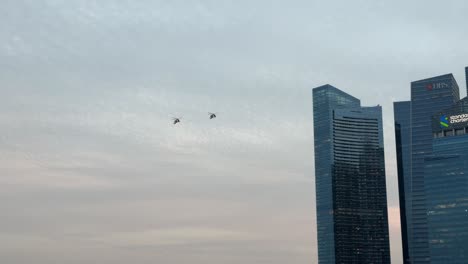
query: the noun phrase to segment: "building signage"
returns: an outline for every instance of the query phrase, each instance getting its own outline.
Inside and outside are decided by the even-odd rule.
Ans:
[[[439,83],[433,83],[427,84],[426,89],[429,91],[433,91],[431,90],[437,89],[448,88],[449,86],[449,84],[441,82]]]
[[[447,117],[444,115],[442,116],[441,116],[440,120],[440,124],[442,128],[447,128],[449,126],[449,122]]]
[[[468,113],[466,114],[453,115],[448,117],[445,115],[443,115],[441,116],[439,121],[441,128],[448,128],[450,125],[451,124],[468,123]]]
[[[468,122],[468,114],[462,114],[458,115],[450,116],[450,123],[452,124]]]

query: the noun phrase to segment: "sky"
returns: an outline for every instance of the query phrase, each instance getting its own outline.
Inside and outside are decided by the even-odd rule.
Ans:
[[[404,1],[360,0],[353,1],[199,0],[0,0],[0,256],[0,262],[12,264],[89,263],[245,264],[317,263],[312,104],[311,88],[329,83],[362,100],[363,105],[383,105],[390,235],[393,263],[402,263],[393,123],[393,102],[409,99],[411,81],[453,72],[458,81],[462,96],[466,96],[464,69],[468,64],[468,3],[464,0],[439,1],[423,0]],[[218,119],[209,120],[207,112],[218,112]],[[173,127],[171,117],[181,117],[181,123]]]

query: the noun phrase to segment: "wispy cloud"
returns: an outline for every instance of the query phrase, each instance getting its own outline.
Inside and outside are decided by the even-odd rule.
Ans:
[[[103,238],[94,238],[93,240],[100,243],[104,243],[119,247],[127,247],[131,248],[138,247],[178,246],[185,245],[194,245],[206,243],[223,243],[233,241],[249,241],[255,238],[252,234],[245,233],[229,230],[206,228],[196,228],[184,227],[186,228],[150,230],[146,230],[139,232],[133,232],[115,233]]]

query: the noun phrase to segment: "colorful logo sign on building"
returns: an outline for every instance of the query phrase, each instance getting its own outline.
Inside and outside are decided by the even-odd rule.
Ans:
[[[442,82],[438,83],[430,83],[426,85],[426,90],[431,91],[436,90],[434,89],[439,89],[448,88],[450,85],[446,83]]]
[[[460,114],[458,115],[450,116],[450,122],[451,124],[464,123],[468,122],[468,114]]]
[[[440,117],[440,124],[442,128],[446,128],[449,127],[449,120],[446,115],[444,115]]]

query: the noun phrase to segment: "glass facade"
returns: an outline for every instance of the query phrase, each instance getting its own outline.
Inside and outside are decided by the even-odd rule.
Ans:
[[[427,202],[428,230],[429,248],[431,263],[437,264],[448,263],[468,263],[468,137],[468,98],[464,98],[451,108],[436,114],[432,117],[433,147],[433,154],[425,158],[425,177]]]
[[[410,115],[411,109],[411,101],[405,101],[403,102],[394,102],[395,135],[397,158],[398,180],[401,230],[402,241],[403,263],[406,264],[410,263],[409,251],[410,239],[409,234],[411,234],[411,219],[405,212],[411,212],[411,195],[406,195],[411,193],[411,177],[405,177],[405,175],[410,175],[411,155],[410,149],[411,121]]]
[[[435,155],[427,157],[425,167],[426,173],[427,211],[428,217],[430,258],[432,264],[466,264],[468,261],[468,135],[463,135],[437,139],[435,144],[440,146],[440,151]]]
[[[459,99],[459,88],[452,74],[440,76],[411,83],[411,186],[411,225],[412,223],[410,238],[412,245],[409,247],[410,251],[411,263],[417,264],[422,263],[429,263],[429,253],[427,231],[426,199],[425,195],[424,176],[424,158],[432,153],[432,115],[455,104]]]
[[[335,263],[334,221],[333,214],[333,203],[331,166],[333,158],[332,147],[333,149],[332,136],[332,126],[333,110],[336,109],[350,107],[352,108],[360,106],[360,100],[353,97],[329,85],[327,85],[313,89],[314,138],[316,183],[316,203],[317,219],[318,255],[321,264]]]
[[[396,102],[394,110],[399,184],[404,262],[416,264],[423,263],[430,263],[429,236],[427,206],[428,199],[432,199],[432,195],[428,196],[425,176],[426,172],[426,159],[434,154],[433,144],[434,138],[433,127],[433,115],[454,106],[459,100],[459,88],[452,74],[440,76],[422,80],[411,83],[411,102]],[[460,131],[446,131],[446,135],[460,133]]]
[[[326,85],[313,89],[314,115],[314,130],[317,206],[317,218],[319,263],[390,263],[387,205],[381,107],[360,107],[360,101],[330,85]]]

